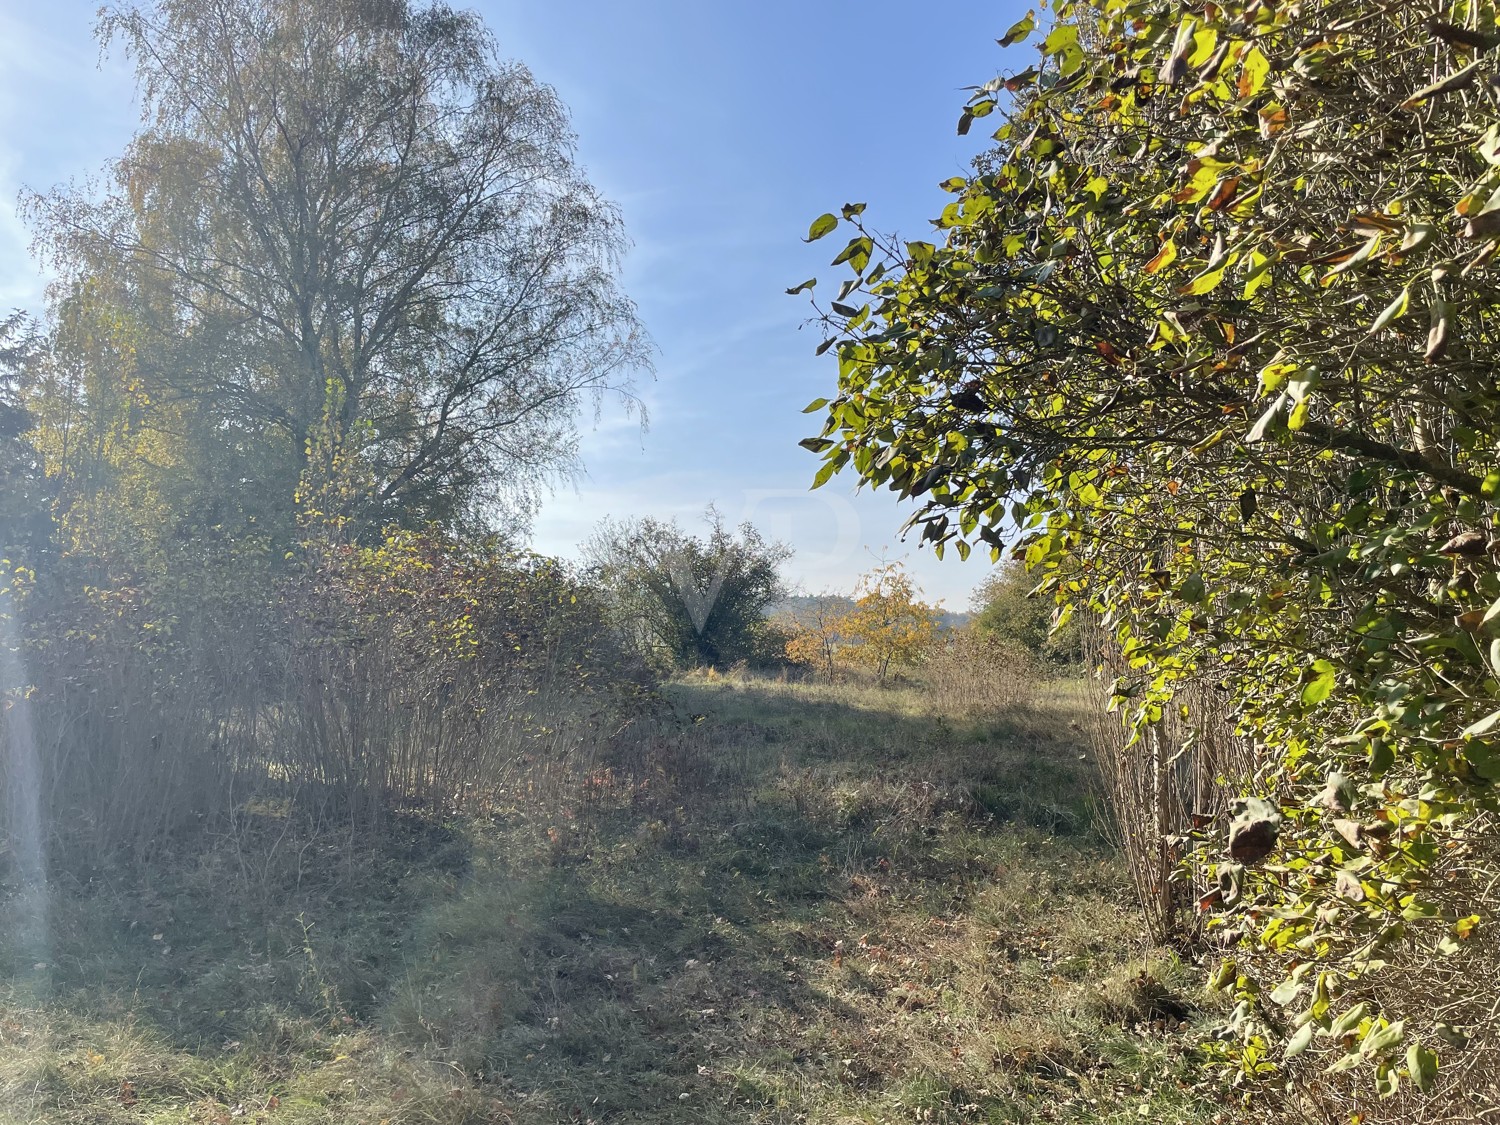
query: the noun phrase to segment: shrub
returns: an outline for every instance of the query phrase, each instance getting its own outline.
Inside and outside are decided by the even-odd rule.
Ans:
[[[1071,621],[1058,629],[1053,628],[1056,615],[1055,601],[1051,596],[1038,594],[1035,590],[1036,583],[1019,560],[1008,560],[986,578],[974,592],[971,603],[974,615],[973,626],[983,633],[1018,644],[1039,658],[1054,664],[1078,664],[1083,658],[1080,625]]]
[[[763,666],[783,663],[785,642],[778,629],[767,622],[767,610],[786,593],[779,568],[792,555],[788,546],[767,540],[749,523],[732,530],[714,508],[708,509],[706,536],[689,535],[675,523],[646,519],[603,522],[585,549],[589,562],[589,582],[601,590],[618,635],[626,645],[663,668],[725,667],[741,662]]]
[[[941,551],[1018,546],[1061,610],[1098,613],[1117,674],[1108,692],[1127,778],[1154,787],[1119,814],[1144,813],[1158,873],[1177,854],[1204,891],[1196,904],[1233,953],[1217,980],[1237,1003],[1217,1051],[1241,1083],[1321,1072],[1344,1095],[1471,1098],[1500,1051],[1480,994],[1490,959],[1480,935],[1496,925],[1496,780],[1500,778],[1500,574],[1495,565],[1500,518],[1500,410],[1493,392],[1500,215],[1500,137],[1486,76],[1500,31],[1492,4],[1133,0],[1062,0],[1029,68],[971,89],[958,129],[995,121],[995,148],[970,175],[946,180],[941,244],[880,238],[857,203],[813,222],[812,239],[849,225],[837,262],[855,273],[825,315],[840,366],[822,432],[803,443],[823,458],[818,483],[844,468],[921,505],[909,523]],[[1440,1079],[1437,1053],[1453,1040],[1452,1012],[1486,1026]],[[1211,781],[1210,804],[1162,798],[1191,772]],[[1008,45],[1040,31],[1033,13],[1004,36]],[[1448,1116],[1480,1116],[1477,1101]]]
[[[151,847],[180,832],[224,824],[250,799],[273,797],[354,828],[372,828],[393,805],[456,808],[489,801],[520,763],[590,752],[601,730],[650,694],[645,671],[611,643],[598,598],[561,563],[491,544],[467,545],[440,535],[393,531],[378,546],[313,549],[291,565],[275,565],[244,542],[216,553],[202,548],[151,573],[136,572],[115,557],[72,558],[24,606],[25,643],[17,649],[28,682],[25,710],[40,766],[39,803],[52,829],[75,842]],[[13,740],[23,733],[14,707],[0,726],[0,737]]]

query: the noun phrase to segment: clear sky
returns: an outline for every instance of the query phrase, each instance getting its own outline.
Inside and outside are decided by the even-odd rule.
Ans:
[[[994,42],[1028,7],[1023,0],[980,5],[952,0],[763,0],[756,4],[703,0],[574,0],[568,3],[478,0],[504,54],[523,61],[571,107],[582,165],[621,208],[634,243],[624,279],[658,348],[657,379],[641,388],[651,421],[646,432],[611,404],[583,436],[587,475],[551,498],[535,523],[535,547],[567,557],[603,516],[656,515],[693,525],[710,502],[736,523],[745,519],[797,549],[787,573],[805,592],[847,591],[878,557],[905,558],[929,596],[963,609],[988,560],[936,559],[895,537],[907,514],[889,493],[855,492],[852,481],[838,478],[814,494],[808,491],[818,461],[795,444],[819,425],[800,411],[810,400],[831,394],[837,376],[833,356],[812,356],[820,337],[804,301],[783,291],[811,276],[837,277],[827,261],[843,243],[834,237],[810,246],[799,241],[813,217],[862,200],[877,228],[921,238],[946,201],[937,182],[964,171],[985,137],[957,138],[954,127],[968,87],[1026,63],[1020,47],[1004,53]],[[14,213],[17,192],[93,175],[122,148],[138,122],[131,77],[118,57],[102,60],[91,36],[96,0],[0,0],[0,307],[40,310],[44,279],[28,252],[29,234]]]

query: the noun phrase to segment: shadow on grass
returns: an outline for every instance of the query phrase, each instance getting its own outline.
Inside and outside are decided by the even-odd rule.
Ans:
[[[204,839],[180,851],[160,853],[145,865],[117,858],[55,871],[51,887],[49,960],[40,964],[22,964],[11,945],[0,946],[0,965],[8,976],[28,981],[33,994],[96,1015],[129,996],[174,1046],[204,1050],[255,1032],[254,1020],[274,1006],[297,1016],[368,1016],[380,1003],[392,972],[401,970],[399,948],[413,916],[426,908],[434,884],[457,885],[470,865],[470,842],[451,828],[413,815],[392,815],[379,838],[351,839],[308,830],[280,815],[247,815],[234,838]]]
[[[874,779],[942,789],[943,798],[962,811],[1000,823],[1014,822],[1061,835],[1095,834],[1098,827],[1097,774],[1081,724],[1066,708],[1006,707],[958,722],[923,710],[920,688],[883,688],[871,685],[855,691],[750,680],[742,683],[692,681],[673,685],[672,697],[681,714],[697,715],[733,740],[740,734],[789,748],[785,759],[817,770],[821,777],[857,784]]]
[[[633,731],[571,803],[440,825],[403,817],[376,847],[308,836],[291,845],[272,821],[197,855],[141,870],[63,880],[55,903],[53,958],[43,973],[51,998],[27,1003],[76,1022],[52,1025],[52,1046],[122,1023],[148,1028],[168,1051],[157,1058],[163,1106],[196,1098],[227,1107],[252,1087],[264,1104],[304,1105],[305,1121],[408,1119],[414,1064],[455,1087],[412,1119],[441,1123],[586,1121],[735,1122],[916,1119],[951,1122],[1033,1120],[1037,1104],[1065,1105],[1122,1068],[1081,1041],[1099,1029],[1059,1009],[1032,1016],[1026,1007],[1135,954],[1109,943],[1126,916],[1113,859],[1090,833],[1087,782],[1075,735],[1053,715],[1013,713],[962,727],[925,714],[913,692],[848,695],[757,683],[673,685],[678,721]],[[73,1120],[65,1074],[48,1120]],[[91,1045],[62,1045],[89,1066]],[[1109,1050],[1140,1053],[1132,1039]]]

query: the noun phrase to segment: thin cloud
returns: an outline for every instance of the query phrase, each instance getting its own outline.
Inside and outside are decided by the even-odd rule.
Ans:
[[[93,14],[82,7],[53,10],[19,6],[0,12],[0,308],[21,307],[36,312],[41,308],[49,279],[30,254],[31,233],[18,212],[18,198],[24,189],[42,189],[95,169],[122,146],[135,119],[133,85],[127,70],[117,61],[101,60],[92,34]]]

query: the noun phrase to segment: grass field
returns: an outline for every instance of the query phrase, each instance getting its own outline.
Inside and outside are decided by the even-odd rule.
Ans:
[[[1143,945],[1121,864],[1097,831],[1076,684],[1042,688],[1031,702],[961,720],[937,714],[919,689],[695,677],[670,686],[668,714],[621,733],[610,758],[521,778],[495,815],[447,822],[399,817],[378,844],[308,831],[275,807],[258,808],[237,834],[141,864],[102,863],[55,878],[45,949],[10,942],[0,1012],[0,1121],[81,1125],[194,1123],[786,1122],[1201,1122],[1228,1119],[1217,1091],[1198,1084],[1192,1053],[1200,972]]]

